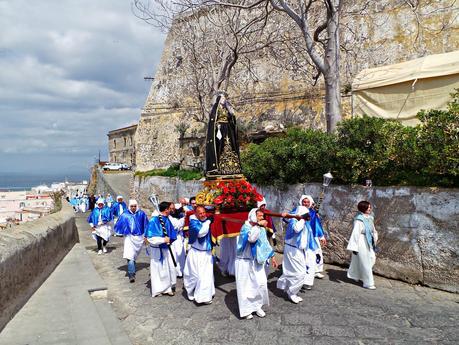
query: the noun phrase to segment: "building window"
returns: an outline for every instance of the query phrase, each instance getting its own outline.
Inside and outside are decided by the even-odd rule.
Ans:
[[[132,146],[132,141],[133,143],[132,137],[131,135],[130,138],[130,146]]]
[[[113,139],[113,145],[116,150],[116,139]]]
[[[128,146],[127,145],[127,139],[125,136],[124,141],[124,147]]]
[[[24,208],[25,207],[25,203],[24,202],[20,202],[19,206],[20,208]]]

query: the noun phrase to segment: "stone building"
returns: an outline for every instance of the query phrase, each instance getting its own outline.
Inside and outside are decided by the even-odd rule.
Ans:
[[[127,164],[131,166],[135,166],[136,161],[135,152],[135,140],[134,140],[137,128],[137,124],[130,126],[113,130],[108,133],[108,140],[109,160],[110,162],[123,163]]]
[[[340,79],[342,95],[342,111],[345,117],[351,114],[350,92],[353,78],[362,69],[396,63],[431,54],[449,52],[459,49],[459,8],[451,6],[451,1],[445,0],[423,2],[415,9],[407,5],[408,2],[395,2],[390,0],[372,1],[356,0],[349,12],[341,17],[341,40],[343,48],[340,61]],[[196,70],[185,42],[189,34],[190,22],[197,19],[180,18],[174,22],[166,40],[160,63],[142,112],[135,139],[136,145],[136,169],[142,171],[167,167],[177,162],[184,166],[197,166],[202,157],[206,118],[197,119],[194,115],[199,108],[195,91],[196,81],[201,82],[192,72]],[[321,79],[314,85],[315,70],[307,67],[301,70],[292,68],[288,54],[284,55],[285,61],[274,61],[270,52],[260,51],[250,56],[250,69],[258,77],[254,80],[249,78],[247,66],[237,62],[231,74],[231,79],[227,90],[236,112],[239,129],[247,134],[270,130],[277,132],[291,125],[299,125],[305,128],[324,129],[326,125],[324,111],[324,96]],[[283,14],[277,14],[273,25],[281,23],[280,29],[286,36],[298,34],[298,29]],[[301,51],[301,40],[292,40],[297,46],[291,48]]]

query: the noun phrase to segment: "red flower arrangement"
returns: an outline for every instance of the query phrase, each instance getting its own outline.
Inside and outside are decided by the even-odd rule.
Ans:
[[[214,198],[213,203],[223,209],[248,209],[256,207],[258,201],[263,201],[263,196],[257,192],[256,188],[252,186],[246,180],[229,180],[227,181],[220,181],[216,186],[216,198]]]

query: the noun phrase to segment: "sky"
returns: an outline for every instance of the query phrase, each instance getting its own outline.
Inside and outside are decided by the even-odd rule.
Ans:
[[[131,10],[131,0],[0,0],[0,172],[7,173],[61,174],[86,172],[101,150],[101,159],[107,159],[107,134],[110,130],[137,123],[152,81],[145,81],[144,76],[154,76],[160,58],[165,37],[163,33],[134,16]]]

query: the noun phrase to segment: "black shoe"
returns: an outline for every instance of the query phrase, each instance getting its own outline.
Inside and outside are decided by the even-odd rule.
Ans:
[[[304,284],[306,285],[303,285],[303,288],[306,290],[312,290],[312,286],[308,285]]]
[[[130,283],[134,283],[135,281],[135,275],[130,275],[129,278]]]

